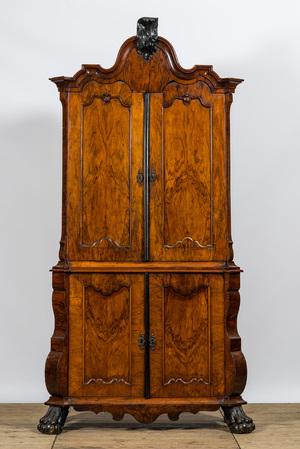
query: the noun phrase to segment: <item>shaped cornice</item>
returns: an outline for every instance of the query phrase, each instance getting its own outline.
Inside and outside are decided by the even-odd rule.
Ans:
[[[151,60],[145,61],[142,56],[137,53],[137,37],[131,37],[123,43],[119,51],[115,64],[109,69],[105,69],[99,65],[85,64],[82,67],[73,77],[58,77],[50,78],[51,81],[55,83],[60,91],[75,91],[80,92],[88,82],[93,81],[100,83],[112,83],[118,81],[126,82],[132,91],[162,92],[163,88],[170,82],[175,81],[185,84],[189,84],[201,81],[208,85],[212,92],[233,93],[237,85],[243,81],[242,79],[232,78],[220,78],[210,65],[196,65],[190,69],[184,69],[179,63],[173,46],[165,39],[161,37],[158,38],[158,50],[153,56]],[[151,82],[150,75],[155,67],[157,71]]]

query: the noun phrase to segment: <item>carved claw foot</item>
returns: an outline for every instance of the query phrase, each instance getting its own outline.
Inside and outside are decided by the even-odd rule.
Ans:
[[[231,407],[222,407],[224,414],[224,420],[227,425],[232,433],[242,434],[245,433],[251,433],[255,429],[255,425],[252,419],[245,414],[241,405],[237,406]]]
[[[49,435],[55,434],[57,435],[61,433],[67,417],[69,411],[69,407],[64,407],[50,406],[46,414],[41,418],[37,428],[41,433],[46,434],[51,434]]]

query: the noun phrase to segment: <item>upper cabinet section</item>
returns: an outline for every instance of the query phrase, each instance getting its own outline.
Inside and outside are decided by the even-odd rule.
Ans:
[[[174,49],[168,41],[156,36],[155,19],[142,19],[139,24],[138,35],[127,40],[121,48],[114,66],[107,70],[98,65],[85,65],[73,78],[59,77],[50,79],[58,85],[63,106],[63,214],[60,259],[78,261],[213,261],[232,260],[232,247],[230,225],[229,112],[235,87],[243,80],[230,78],[222,79],[213,71],[212,66],[196,66],[186,71],[178,63]],[[144,255],[149,246],[149,256]]]

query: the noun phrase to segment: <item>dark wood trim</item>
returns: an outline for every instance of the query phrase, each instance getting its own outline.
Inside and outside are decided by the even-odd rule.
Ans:
[[[144,176],[145,180],[144,185],[144,261],[149,261],[150,259],[149,224],[149,135],[150,113],[150,94],[145,92],[144,99]]]
[[[150,362],[149,331],[149,273],[145,273],[144,277],[145,301],[145,398],[148,399],[150,398]]]

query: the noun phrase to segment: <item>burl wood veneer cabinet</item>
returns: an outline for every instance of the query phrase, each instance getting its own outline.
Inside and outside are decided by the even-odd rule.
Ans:
[[[187,71],[179,65],[174,49],[168,41],[157,36],[157,19],[145,18],[139,20],[137,37],[130,38],[121,47],[115,65],[108,70],[96,65],[83,65],[73,78],[59,77],[51,79],[58,87],[63,108],[63,193],[62,236],[60,244],[60,261],[53,269],[53,306],[55,317],[55,328],[46,365],[46,384],[51,397],[46,403],[50,408],[37,427],[44,433],[61,433],[70,405],[76,410],[107,411],[118,421],[128,412],[142,423],[149,423],[165,412],[172,421],[178,419],[180,413],[223,408],[227,423],[234,432],[251,432],[254,428],[253,420],[244,414],[242,407],[245,402],[241,397],[246,381],[246,366],[236,325],[239,306],[240,269],[233,263],[230,211],[230,108],[235,87],[243,80],[231,78],[222,79],[208,66],[197,65]]]

